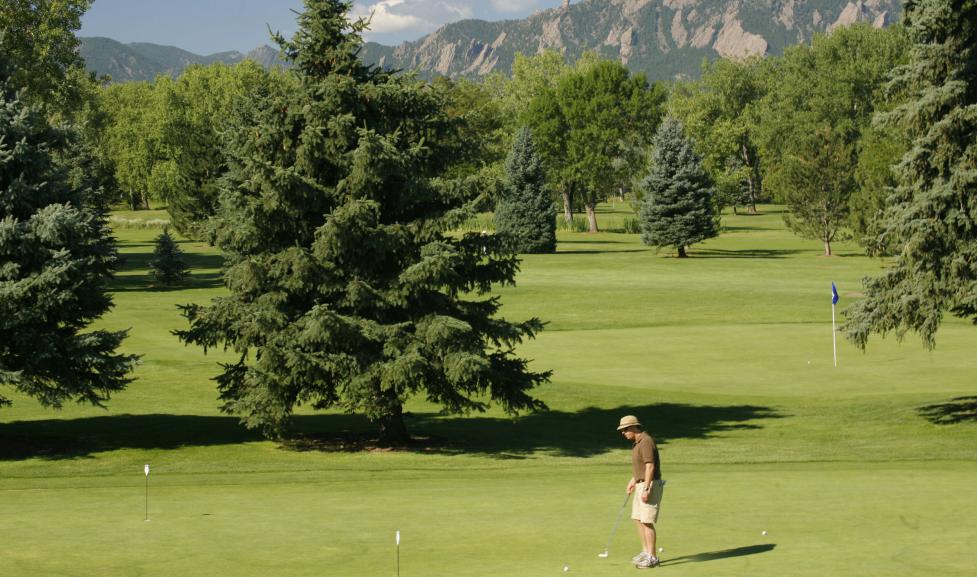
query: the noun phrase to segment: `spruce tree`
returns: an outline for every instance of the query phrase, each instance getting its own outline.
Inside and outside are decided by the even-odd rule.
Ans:
[[[4,53],[0,53],[0,384],[37,399],[42,405],[58,408],[67,400],[101,405],[114,392],[124,388],[136,357],[115,353],[126,333],[87,329],[90,323],[109,310],[112,303],[105,289],[117,258],[113,241],[102,212],[88,206],[94,193],[70,186],[67,173],[57,157],[72,146],[72,132],[51,126],[37,108],[27,104],[13,86]],[[0,394],[0,406],[11,403]]]
[[[164,286],[171,286],[180,282],[186,277],[188,270],[184,254],[166,228],[155,240],[154,258],[150,263],[151,274],[157,284]]]
[[[700,159],[693,149],[692,142],[684,135],[682,123],[670,116],[661,125],[654,138],[651,172],[640,184],[644,197],[639,213],[643,242],[651,246],[676,248],[679,257],[686,257],[686,247],[718,235],[718,228],[714,201],[715,191],[712,181],[702,166]]]
[[[540,157],[536,152],[531,132],[528,127],[523,127],[518,133],[506,161],[506,180],[502,197],[498,203],[495,214],[496,233],[501,235],[511,249],[520,253],[551,253],[556,251],[556,210],[545,184],[545,178]]]
[[[178,333],[183,341],[209,347],[222,345],[239,355],[217,378],[224,411],[240,415],[245,424],[275,435],[283,431],[295,406],[302,404],[364,414],[378,425],[382,442],[401,445],[410,439],[403,416],[403,402],[417,394],[453,413],[484,410],[492,400],[508,412],[545,408],[529,391],[549,376],[527,370],[527,362],[513,355],[514,347],[543,328],[538,318],[515,324],[496,317],[501,303],[487,294],[494,284],[513,282],[519,263],[492,235],[453,235],[449,230],[468,215],[457,196],[435,180],[454,152],[446,147],[452,127],[439,96],[411,77],[390,74],[357,59],[365,22],[346,20],[352,3],[334,0],[307,0],[292,41],[278,37],[298,88],[272,89],[239,112],[228,146],[229,169],[215,218],[216,242],[226,256],[225,282],[229,293],[206,306],[184,306],[189,328]]]
[[[894,332],[901,339],[907,331],[918,331],[926,347],[931,347],[944,312],[977,321],[977,146],[977,3],[973,0],[908,0],[904,5],[904,23],[913,44],[908,64],[895,70],[891,90],[907,93],[907,101],[879,119],[905,134],[911,145],[896,168],[898,184],[886,201],[881,237],[896,250],[896,258],[882,275],[865,281],[865,298],[848,309],[847,336],[864,348],[870,334]]]

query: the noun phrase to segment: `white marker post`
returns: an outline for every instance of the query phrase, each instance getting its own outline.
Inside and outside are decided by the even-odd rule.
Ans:
[[[149,481],[150,467],[149,463],[144,465],[145,481],[145,521],[149,522],[148,509],[148,497]]]
[[[839,300],[839,296],[834,282],[832,282],[832,325],[833,345],[834,367],[837,367],[838,362],[837,359],[837,342],[836,319],[835,311],[836,309],[836,304]]]
[[[396,547],[397,553],[397,564],[396,568],[397,572],[397,577],[399,577],[400,573],[400,558],[399,554],[400,536],[400,532],[401,531],[397,530],[395,536]]]

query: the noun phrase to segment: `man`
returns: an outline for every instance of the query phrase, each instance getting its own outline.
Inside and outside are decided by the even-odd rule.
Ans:
[[[632,502],[632,513],[631,518],[635,520],[643,550],[632,559],[637,568],[655,568],[661,563],[656,555],[656,527],[663,486],[658,449],[652,436],[644,431],[636,416],[629,415],[621,418],[617,429],[626,438],[633,443],[632,458],[633,474],[626,488],[628,495],[637,492]]]

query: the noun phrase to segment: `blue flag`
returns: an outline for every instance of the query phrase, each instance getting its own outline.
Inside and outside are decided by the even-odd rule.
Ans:
[[[837,303],[839,299],[839,296],[834,282],[832,282],[832,305],[838,304]]]

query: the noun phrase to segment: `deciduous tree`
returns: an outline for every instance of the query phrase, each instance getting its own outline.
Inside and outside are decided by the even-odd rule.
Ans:
[[[290,77],[277,71],[267,72],[251,60],[231,66],[218,63],[207,66],[189,66],[174,82],[164,77],[157,80],[153,104],[158,118],[159,154],[147,184],[150,195],[164,200],[173,226],[183,234],[192,238],[210,238],[210,233],[206,229],[207,220],[215,214],[219,182],[227,170],[222,139],[226,121],[234,107],[247,105],[253,94],[261,90],[262,85],[269,82],[287,82]]]
[[[787,227],[800,236],[822,241],[825,256],[832,256],[831,244],[847,225],[851,198],[857,186],[855,176],[850,170],[858,162],[854,145],[844,131],[826,124],[810,127],[797,135],[797,140],[786,147],[779,176],[782,187],[781,198],[790,210],[784,217]]]
[[[745,206],[748,213],[756,213],[756,205],[765,195],[763,183],[759,145],[757,141],[758,119],[754,110],[757,102],[762,98],[767,88],[763,74],[764,60],[758,57],[740,61],[721,59],[704,67],[702,78],[697,81],[678,85],[669,98],[669,112],[681,120],[689,136],[693,138],[704,165],[716,184],[721,206]]]
[[[808,236],[819,230],[814,236],[825,242],[825,252],[830,255],[830,241],[839,229],[847,227],[849,200],[858,191],[853,176],[858,165],[857,145],[861,134],[868,126],[889,72],[905,57],[905,40],[901,30],[876,30],[865,24],[838,29],[829,35],[816,35],[810,46],[802,45],[787,50],[783,58],[771,63],[766,77],[770,83],[766,94],[756,108],[761,120],[758,132],[764,161],[765,183],[778,200],[798,207],[801,203],[806,207],[787,216],[788,223],[795,232]],[[821,171],[811,171],[807,167],[820,166]],[[810,217],[816,221],[802,222]]]
[[[898,184],[896,166],[910,146],[900,130],[884,126],[872,126],[863,131],[858,144],[858,158],[855,176],[857,183],[857,191],[849,198],[850,212],[849,222],[855,238],[865,249],[870,256],[891,255],[896,247],[892,239],[885,234],[882,225],[887,200]]]
[[[74,110],[80,103],[79,85],[87,75],[78,52],[80,44],[74,33],[81,27],[81,17],[90,6],[93,0],[4,0],[0,5],[0,49],[7,57],[11,71],[13,85],[26,89],[21,97],[29,103],[44,106],[46,113],[62,114]]]
[[[649,140],[661,117],[664,94],[658,86],[649,86],[643,74],[633,75],[621,63],[589,57],[578,63],[574,71],[564,76],[553,90],[543,89],[530,106],[530,125],[537,140],[549,176],[561,182],[564,190],[579,194],[587,212],[590,232],[598,232],[596,205],[630,181],[638,165],[634,162],[619,162],[623,158],[633,156],[634,150]]]

